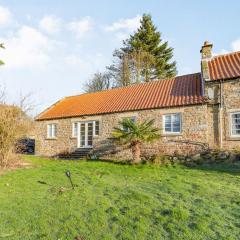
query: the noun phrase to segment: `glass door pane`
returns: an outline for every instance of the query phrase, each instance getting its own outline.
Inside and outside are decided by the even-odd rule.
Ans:
[[[87,142],[88,144],[86,145],[91,146],[93,145],[93,123],[91,122],[87,124],[88,126],[87,138]]]
[[[80,146],[83,147],[86,145],[85,136],[86,136],[85,133],[85,123],[81,123],[80,126]]]

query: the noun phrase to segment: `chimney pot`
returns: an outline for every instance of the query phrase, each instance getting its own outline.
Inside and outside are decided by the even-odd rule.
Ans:
[[[212,44],[207,41],[205,41],[204,44],[201,49],[200,52],[202,55],[202,59],[207,59],[212,57],[212,50],[213,44]]]

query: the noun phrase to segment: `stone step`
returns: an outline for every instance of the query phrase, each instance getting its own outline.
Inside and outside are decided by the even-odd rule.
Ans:
[[[86,158],[89,154],[92,149],[90,148],[79,148],[75,150],[75,151],[70,154],[69,158],[80,159]]]

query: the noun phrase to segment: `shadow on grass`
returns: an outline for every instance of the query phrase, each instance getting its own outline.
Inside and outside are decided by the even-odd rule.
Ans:
[[[234,175],[240,175],[240,162],[228,163],[225,162],[221,163],[217,163],[205,164],[197,165],[193,167],[189,166],[185,166],[192,169],[194,169],[209,171],[215,171],[221,173],[228,173]]]
[[[87,162],[102,162],[115,164],[122,165],[133,165],[130,160],[118,160],[120,161],[109,159],[86,159]]]

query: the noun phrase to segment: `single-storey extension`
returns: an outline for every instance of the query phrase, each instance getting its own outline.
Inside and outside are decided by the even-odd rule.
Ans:
[[[76,96],[65,97],[40,114],[36,118],[36,154],[40,155],[55,156],[76,151],[86,153],[91,152],[106,157],[113,154],[117,157],[127,159],[130,155],[129,149],[119,148],[112,144],[111,135],[113,129],[122,118],[130,118],[134,121],[142,121],[148,119],[155,119],[155,125],[161,129],[162,137],[154,143],[144,145],[144,154],[192,154],[200,151],[205,147],[228,149],[240,148],[240,51],[216,56],[212,56],[212,44],[205,42],[201,49],[201,72],[168,79],[155,81],[93,93],[87,93]]]

